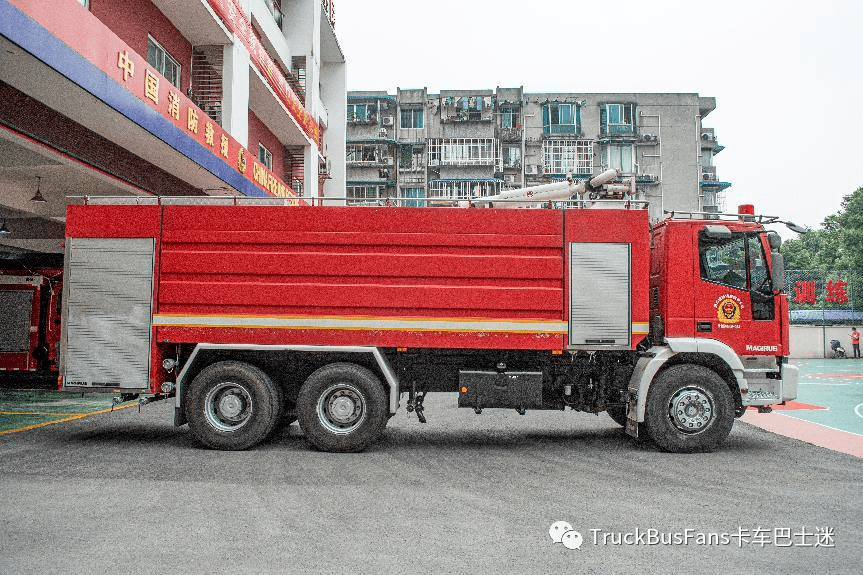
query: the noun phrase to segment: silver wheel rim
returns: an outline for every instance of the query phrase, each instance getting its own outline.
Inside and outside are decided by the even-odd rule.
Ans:
[[[362,394],[356,387],[342,382],[329,387],[320,395],[317,404],[317,412],[319,419],[325,428],[336,434],[346,434],[354,431],[365,421],[367,413],[366,404]]]
[[[688,387],[678,391],[671,400],[669,406],[669,413],[671,421],[677,429],[686,433],[697,433],[703,431],[713,419],[715,412],[712,398],[702,390],[694,387]]]
[[[209,424],[220,431],[232,432],[244,426],[250,421],[253,411],[253,404],[251,396],[247,389],[238,384],[230,382],[222,382],[209,391],[205,399],[205,416]]]

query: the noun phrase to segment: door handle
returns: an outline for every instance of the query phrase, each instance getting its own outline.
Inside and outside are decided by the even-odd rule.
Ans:
[[[712,332],[712,322],[697,322],[697,332],[704,333],[708,332]]]

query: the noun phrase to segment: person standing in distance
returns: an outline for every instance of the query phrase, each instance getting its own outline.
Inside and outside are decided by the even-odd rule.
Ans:
[[[852,327],[852,331],[850,335],[853,349],[853,358],[861,358],[860,349],[860,332],[858,332],[856,327]]]

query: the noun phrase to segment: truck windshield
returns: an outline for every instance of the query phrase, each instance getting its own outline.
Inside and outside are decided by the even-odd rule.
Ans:
[[[762,244],[758,235],[735,232],[729,237],[720,238],[710,237],[702,231],[699,236],[700,271],[702,279],[742,290],[772,293],[773,289]]]

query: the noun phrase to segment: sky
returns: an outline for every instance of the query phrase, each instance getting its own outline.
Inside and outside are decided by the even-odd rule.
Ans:
[[[840,211],[842,198],[863,185],[863,3],[859,0],[746,0],[651,0],[603,0],[589,3],[577,0],[479,1],[335,0],[335,32],[347,61],[347,90],[383,90],[395,95],[397,88],[428,88],[430,94],[449,89],[487,89],[524,86],[525,92],[664,92],[695,93],[716,99],[716,109],[703,119],[703,126],[715,128],[718,143],[726,148],[714,158],[719,180],[733,183],[725,192],[726,211],[734,211],[740,203],[754,203],[757,212],[818,229],[825,217]]]

